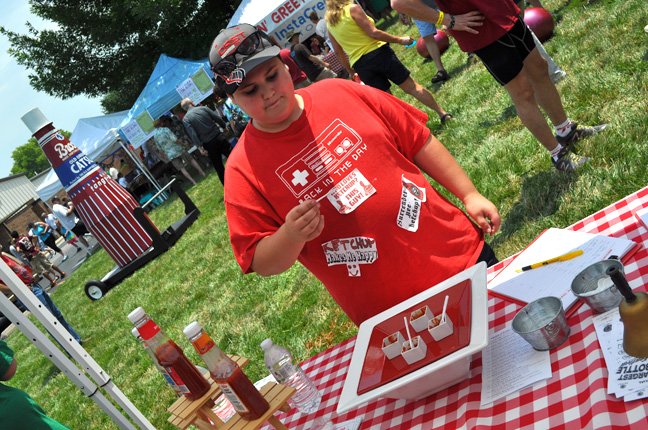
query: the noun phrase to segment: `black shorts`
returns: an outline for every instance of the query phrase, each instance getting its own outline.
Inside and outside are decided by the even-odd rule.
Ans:
[[[381,47],[364,55],[354,63],[353,68],[357,73],[363,83],[384,91],[388,91],[391,85],[390,80],[397,85],[404,83],[410,75],[410,71],[405,67],[388,44],[386,44]]]
[[[85,225],[81,219],[79,219],[74,228],[71,229],[74,234],[78,237],[84,237],[82,236],[88,233],[88,231]]]
[[[475,52],[493,77],[503,86],[507,84],[519,74],[523,67],[523,62],[531,51],[536,48],[534,40],[529,29],[523,21],[518,19],[510,31],[499,39],[487,46]]]

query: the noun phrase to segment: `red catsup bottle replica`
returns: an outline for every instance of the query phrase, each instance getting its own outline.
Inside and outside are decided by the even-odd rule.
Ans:
[[[269,408],[269,404],[236,363],[227,356],[203,330],[199,323],[193,322],[185,328],[184,332],[200,355],[210,372],[211,376],[242,418],[251,421],[260,418]]]
[[[155,355],[160,365],[164,367],[184,395],[191,400],[196,400],[203,396],[210,388],[210,384],[202,375],[185,355],[181,349],[152,321],[140,306],[128,315],[128,317],[138,330],[141,336],[147,343],[149,347],[155,351]]]
[[[39,109],[35,108],[21,118],[33,134],[71,200],[77,213],[92,234],[119,267],[123,267],[145,253],[152,246],[152,239],[133,215],[133,210],[139,205],[133,197],[92,160],[70,141],[46,119]]]

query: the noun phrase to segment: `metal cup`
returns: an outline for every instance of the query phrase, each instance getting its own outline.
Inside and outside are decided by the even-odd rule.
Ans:
[[[603,313],[617,307],[623,299],[623,295],[619,291],[606,271],[610,267],[614,266],[618,267],[620,272],[623,272],[623,265],[620,261],[612,259],[608,259],[596,263],[588,267],[578,274],[574,279],[571,286],[573,294],[584,301],[595,313]]]
[[[550,350],[559,346],[568,338],[571,329],[567,323],[563,306],[561,300],[555,297],[544,297],[531,302],[517,313],[512,322],[512,329],[526,340],[534,349],[542,351],[546,350]]]

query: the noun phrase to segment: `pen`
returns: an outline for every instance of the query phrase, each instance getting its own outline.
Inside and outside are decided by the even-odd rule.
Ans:
[[[577,250],[551,259],[529,265],[530,266],[525,266],[520,269],[516,270],[516,272],[522,272],[531,270],[540,267],[553,263],[563,261],[569,260],[579,256],[583,254],[583,250]]]

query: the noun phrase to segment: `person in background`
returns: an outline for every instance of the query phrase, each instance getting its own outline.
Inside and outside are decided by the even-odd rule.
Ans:
[[[281,49],[280,54],[282,60],[288,67],[295,89],[298,89],[306,87],[312,84],[312,83],[302,69],[295,62],[292,58],[291,54],[291,50],[287,49]]]
[[[252,25],[240,24],[220,32],[212,44],[219,47],[234,39],[240,43],[221,53],[212,47],[209,58],[218,84],[252,119],[227,164],[227,181],[224,197],[230,236],[234,254],[243,272],[269,276],[285,272],[298,260],[321,281],[351,319],[356,324],[482,261],[492,264],[497,262],[494,252],[484,241],[484,234],[494,234],[499,228],[501,219],[496,207],[479,192],[452,156],[427,128],[428,115],[385,92],[342,79],[324,80],[295,92],[289,72],[279,57],[280,48],[262,31]],[[432,187],[424,172],[459,198],[474,221]],[[240,46],[247,47],[250,41],[255,48],[244,53],[237,52]]]
[[[184,146],[179,143],[177,138],[173,132],[168,128],[163,126],[159,119],[154,121],[155,130],[154,135],[155,143],[159,151],[163,152],[175,168],[179,171],[195,186],[196,182],[188,172],[185,167],[184,163],[193,165],[204,178],[206,174],[202,169],[196,160],[189,154]]]
[[[47,416],[44,410],[25,392],[17,388],[0,383],[0,423],[2,423],[2,428],[8,430],[71,430],[59,422]],[[10,348],[4,340],[0,340],[0,381],[10,381],[14,376],[17,369],[17,361],[14,355],[14,351]]]
[[[59,253],[64,257],[62,261],[66,261],[68,257],[56,244],[56,240],[53,234],[54,230],[49,227],[46,223],[40,222],[29,222],[27,226],[28,236],[32,237],[33,236],[38,238],[39,242],[41,242],[41,248],[45,249],[47,247]],[[46,246],[42,246],[43,243]]]
[[[316,56],[303,44],[299,42],[300,32],[295,32],[291,30],[287,34],[286,36],[290,44],[291,56],[295,62],[306,74],[311,82],[317,82],[324,79],[336,78],[337,77],[336,73],[331,70],[329,63],[324,62]]]
[[[439,117],[442,124],[454,117],[438,105],[431,93],[412,78],[409,71],[396,56],[388,43],[397,43],[403,45],[410,45],[415,41],[409,36],[398,36],[392,35],[376,28],[373,20],[366,15],[362,8],[351,0],[326,0],[326,19],[328,26],[330,39],[336,55],[339,61],[348,71],[351,78],[356,74],[365,84],[389,93],[391,85],[390,81],[396,84],[406,93],[412,96],[429,108],[435,111]],[[344,55],[345,51],[349,58]]]
[[[232,149],[230,143],[223,135],[223,131],[226,127],[225,123],[217,113],[205,106],[196,106],[191,99],[186,98],[181,101],[181,106],[186,113],[183,119],[183,123],[187,132],[194,144],[205,150],[222,184],[224,185],[225,182],[223,160],[223,156],[228,157]]]
[[[437,31],[435,23],[432,23],[413,19],[414,23],[415,23],[430,55],[438,70],[437,74],[431,78],[431,83],[437,83],[447,81],[450,77],[442,63],[440,50],[435,38]],[[438,9],[435,0],[422,0],[427,6]]]
[[[53,213],[64,228],[73,232],[84,247],[85,247],[89,256],[92,253],[93,249],[84,237],[84,235],[89,233],[85,225],[81,219],[75,215],[73,202],[69,201],[67,205],[63,205],[61,200],[58,196],[54,196],[51,200]]]
[[[16,248],[30,263],[31,267],[36,274],[45,277],[50,283],[52,288],[56,286],[59,279],[64,279],[68,275],[55,265],[49,261],[38,245],[35,237],[29,237],[24,235],[20,235],[17,231],[11,231],[12,241]],[[58,271],[59,275],[54,274]]]
[[[63,233],[62,233],[60,224],[56,218],[54,214],[45,212],[44,211],[41,215],[41,219],[52,229],[52,231],[57,233],[58,235],[63,236]]]
[[[18,251],[13,243],[11,243],[9,249],[11,254],[17,259],[18,259],[24,266],[32,268],[31,267],[28,260]]]
[[[319,41],[326,45],[327,48],[332,49],[331,44],[329,38],[327,25],[325,20],[319,18],[317,12],[313,11],[309,16],[310,21],[316,26],[315,31],[316,36],[321,40]]]
[[[569,147],[583,137],[592,135],[605,128],[578,127],[577,123],[570,120],[565,113],[560,95],[549,76],[547,62],[539,53],[531,33],[520,16],[520,10],[511,0],[436,0],[441,12],[428,7],[419,0],[391,0],[392,7],[415,18],[431,22],[443,22],[464,52],[473,52],[479,57],[495,80],[508,92],[523,124],[544,147],[549,153],[555,168],[559,171],[574,172],[590,159],[574,153]],[[459,18],[472,13],[484,17],[478,30],[457,25]],[[540,108],[546,113],[554,127],[553,134]]]

